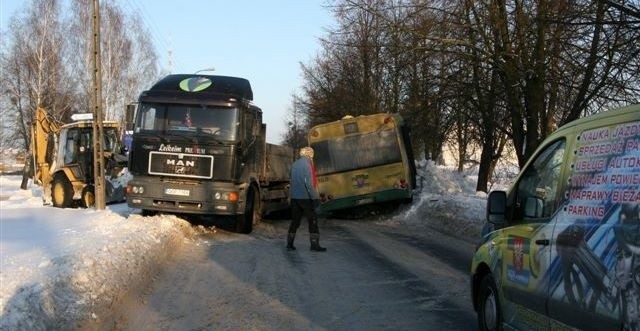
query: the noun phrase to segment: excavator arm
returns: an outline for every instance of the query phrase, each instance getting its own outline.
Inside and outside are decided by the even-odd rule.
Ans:
[[[34,164],[34,183],[43,187],[45,197],[51,197],[50,187],[52,176],[50,171],[55,161],[55,154],[57,150],[57,143],[58,135],[60,131],[61,123],[51,116],[44,108],[38,107],[36,110],[36,115],[31,130],[31,147]]]

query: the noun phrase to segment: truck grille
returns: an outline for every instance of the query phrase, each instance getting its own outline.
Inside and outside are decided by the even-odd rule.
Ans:
[[[213,170],[213,156],[209,155],[197,155],[178,153],[161,152],[151,151],[149,157],[149,164],[148,173],[152,175],[161,175],[177,177],[198,178],[204,178],[208,179],[212,178]]]

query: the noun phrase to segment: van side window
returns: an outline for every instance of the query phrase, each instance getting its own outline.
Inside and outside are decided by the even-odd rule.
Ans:
[[[517,192],[514,216],[515,220],[529,219],[534,218],[548,218],[555,212],[558,207],[561,194],[558,193],[560,186],[559,179],[561,174],[565,148],[565,140],[559,140],[549,146],[540,153],[524,172],[524,174],[517,186]]]

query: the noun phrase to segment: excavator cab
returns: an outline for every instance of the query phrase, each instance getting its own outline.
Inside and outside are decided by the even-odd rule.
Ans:
[[[79,168],[75,171],[83,181],[91,181],[93,178],[92,171],[92,155],[93,151],[91,150],[92,140],[92,132],[90,128],[71,128],[67,130],[66,137],[63,160],[63,167],[75,167]]]

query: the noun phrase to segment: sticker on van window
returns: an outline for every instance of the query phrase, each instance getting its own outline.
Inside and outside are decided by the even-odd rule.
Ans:
[[[578,136],[572,164],[572,170],[567,191],[565,195],[569,201],[565,210],[570,216],[578,218],[602,220],[610,213],[615,205],[622,203],[640,203],[640,122],[633,122],[610,127],[605,127],[584,131]]]
[[[630,330],[640,327],[640,312],[637,308],[640,302],[640,226],[640,122],[632,122],[584,131],[577,138],[570,162],[570,172],[565,194],[566,202],[564,209],[558,216],[554,230],[555,247],[551,262],[555,270],[548,273],[552,306],[557,302],[580,308],[585,311],[602,313],[614,319],[621,319]]]

